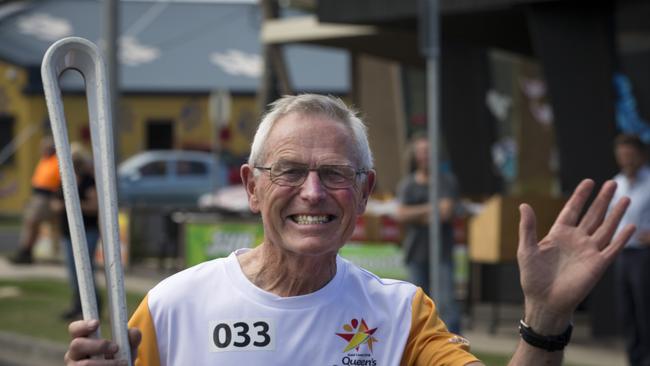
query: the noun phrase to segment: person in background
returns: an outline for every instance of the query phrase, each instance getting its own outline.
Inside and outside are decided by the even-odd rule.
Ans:
[[[53,215],[49,203],[61,186],[61,181],[53,138],[49,136],[42,139],[41,144],[41,157],[34,171],[31,181],[32,192],[25,209],[22,224],[19,247],[17,251],[10,259],[13,264],[30,264],[34,261],[32,251],[38,237],[40,226],[43,222],[51,220]]]
[[[98,224],[98,208],[97,195],[90,157],[81,144],[73,142],[70,147],[78,191],[87,245],[93,273],[95,268],[95,252],[100,234]],[[65,320],[81,319],[82,315],[81,303],[75,265],[73,255],[72,242],[68,224],[66,209],[61,189],[58,194],[52,201],[52,210],[59,214],[60,218],[63,247],[72,296],[70,308],[60,315]],[[101,303],[98,292],[96,291],[98,308]]]
[[[619,226],[618,231],[622,230],[625,225],[632,224],[636,225],[637,230],[626,245],[615,264],[615,275],[617,286],[622,327],[626,340],[626,346],[629,364],[633,366],[650,366],[650,168],[647,164],[647,148],[637,136],[623,134],[616,137],[614,144],[614,156],[621,171],[613,179],[619,186],[614,199],[625,196],[630,197],[631,203]]]
[[[426,292],[430,291],[429,218],[432,207],[429,203],[429,142],[426,135],[415,135],[412,140],[410,149],[413,172],[399,182],[397,193],[399,203],[396,219],[405,226],[405,235],[403,243],[405,259],[407,265],[410,282],[420,287]],[[445,322],[450,332],[460,334],[461,328],[461,314],[459,306],[455,298],[453,251],[453,221],[457,203],[458,193],[456,179],[450,171],[441,171],[439,175],[438,190],[438,206],[440,221],[441,251],[439,272],[441,277],[441,287],[436,302],[440,310],[441,317]]]

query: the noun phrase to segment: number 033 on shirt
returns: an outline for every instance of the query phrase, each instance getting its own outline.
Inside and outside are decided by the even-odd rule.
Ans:
[[[274,350],[275,329],[273,319],[267,318],[265,319],[253,319],[214,321],[210,322],[210,332],[209,337],[213,340],[210,349],[213,352],[238,351]]]

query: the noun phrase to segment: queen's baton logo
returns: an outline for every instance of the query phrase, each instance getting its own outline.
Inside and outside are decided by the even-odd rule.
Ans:
[[[361,345],[366,344],[370,352],[372,352],[374,343],[378,342],[377,338],[373,337],[373,334],[377,331],[377,327],[371,329],[367,324],[363,318],[360,321],[356,319],[352,319],[349,324],[344,324],[342,328],[347,332],[343,333],[335,333],[340,337],[348,342],[343,352],[347,352],[354,349],[358,352]]]

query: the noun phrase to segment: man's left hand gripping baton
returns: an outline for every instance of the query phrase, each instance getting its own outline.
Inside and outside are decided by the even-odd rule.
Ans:
[[[84,319],[99,319],[93,279],[77,187],[71,156],[59,80],[62,73],[68,69],[74,69],[80,72],[84,78],[88,107],[99,211],[99,215],[108,290],[113,340],[120,347],[116,358],[132,364],[127,328],[127,317],[120,249],[114,157],[112,118],[109,106],[109,97],[105,65],[97,46],[84,38],[70,37],[55,42],[45,53],[41,69],[43,84],[60,170],[65,203],[71,238]],[[98,329],[96,336],[100,336]]]

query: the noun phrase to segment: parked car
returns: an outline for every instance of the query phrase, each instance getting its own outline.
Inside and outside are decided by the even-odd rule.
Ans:
[[[227,173],[225,168],[213,154],[205,152],[174,150],[153,150],[137,154],[129,158],[119,165],[117,172],[119,199],[121,205],[130,206],[141,206],[175,208],[198,207],[198,200],[201,195],[213,191],[226,185]]]

